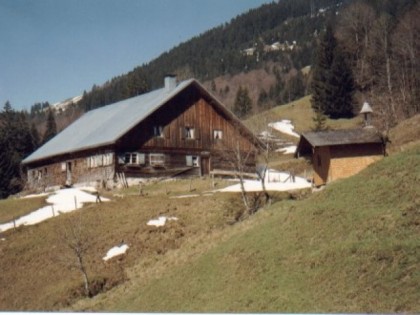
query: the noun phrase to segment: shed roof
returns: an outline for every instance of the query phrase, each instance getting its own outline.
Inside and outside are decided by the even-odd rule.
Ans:
[[[234,115],[205,90],[203,86],[194,79],[190,79],[181,82],[171,89],[163,88],[93,110],[86,113],[37,150],[23,160],[22,163],[27,164],[52,157],[84,150],[113,144],[131,129],[190,85],[194,85],[214,100],[212,103],[220,108],[231,118],[236,119]],[[241,124],[249,132],[247,128]]]
[[[382,137],[375,128],[359,128],[357,129],[351,129],[333,130],[314,132],[310,132],[302,133],[296,152],[297,155],[303,155],[308,152],[308,146],[315,147],[330,146],[345,145],[356,144],[379,143],[383,143]]]

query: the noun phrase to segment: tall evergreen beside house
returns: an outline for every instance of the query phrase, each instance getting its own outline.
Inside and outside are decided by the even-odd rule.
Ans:
[[[43,141],[41,142],[45,143],[47,142],[57,134],[57,128],[54,116],[53,110],[50,108],[48,112],[48,114],[46,128],[43,138]]]
[[[312,107],[316,113],[320,111],[323,114],[335,119],[340,118],[348,118],[353,116],[353,96],[355,89],[354,79],[350,68],[347,63],[346,59],[335,39],[331,25],[328,25],[324,34],[321,38],[318,48],[316,60],[314,67],[312,82],[312,96],[311,101]]]
[[[20,163],[23,157],[34,151],[34,143],[25,112],[16,112],[12,107],[10,102],[6,102],[3,109],[0,113],[0,198],[5,198],[10,195],[19,192],[22,187],[23,183],[21,176],[21,168]]]
[[[332,118],[350,118],[354,116],[353,112],[354,104],[353,96],[355,89],[355,84],[352,72],[339,48],[336,46],[334,59],[331,68],[330,81],[331,99],[328,107],[325,113]]]
[[[249,95],[249,90],[245,87],[240,86],[238,90],[236,95],[234,104],[233,111],[239,118],[243,118],[250,114],[252,110],[252,101]]]
[[[327,114],[327,109],[331,101],[330,70],[332,66],[334,58],[334,51],[337,45],[336,39],[335,39],[331,25],[328,25],[320,41],[317,51],[316,59],[314,67],[311,89],[312,89],[312,96],[311,100],[312,108],[316,111],[314,112],[320,111],[325,114]]]

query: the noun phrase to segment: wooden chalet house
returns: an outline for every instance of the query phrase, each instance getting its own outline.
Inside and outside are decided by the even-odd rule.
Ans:
[[[229,170],[230,163],[226,156],[227,151],[237,148],[243,152],[256,152],[259,142],[250,130],[244,126],[234,114],[225,107],[196,80],[192,79],[177,83],[176,76],[167,76],[164,87],[139,96],[124,100],[86,113],[52,139],[22,161],[27,170],[29,188],[41,188],[111,180],[122,173],[128,178],[163,176],[173,176],[178,174],[205,175],[214,169]],[[255,153],[248,161],[248,167],[255,169]]]

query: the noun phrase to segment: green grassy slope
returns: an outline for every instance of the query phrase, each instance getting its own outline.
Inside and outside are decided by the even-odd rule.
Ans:
[[[245,122],[250,128],[269,122],[279,121],[285,119],[291,120],[297,132],[300,133],[311,130],[314,126],[313,120],[314,114],[313,110],[311,107],[310,100],[311,96],[307,96],[287,104],[278,106],[251,117]],[[353,128],[362,125],[362,119],[359,115],[351,119],[327,119],[326,123],[329,128],[334,129]]]
[[[267,312],[419,312],[420,305],[420,147],[417,146],[409,151],[386,158],[350,179],[339,181],[304,201],[288,201],[275,204],[269,209],[262,211],[244,224],[253,224],[249,229],[241,229],[239,224],[233,227],[237,232],[202,255],[194,256],[187,262],[163,270],[158,274],[141,279],[134,279],[128,289],[103,297],[100,306],[92,307],[109,310],[132,311]]]

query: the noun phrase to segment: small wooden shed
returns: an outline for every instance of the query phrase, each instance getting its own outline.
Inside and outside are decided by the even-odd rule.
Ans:
[[[295,157],[306,157],[310,158],[313,166],[313,182],[315,186],[320,186],[337,179],[349,177],[359,172],[365,168],[370,164],[382,158],[385,154],[385,144],[381,135],[375,128],[360,128],[356,129],[332,130],[316,132],[308,132],[301,135],[299,143],[296,150]]]

